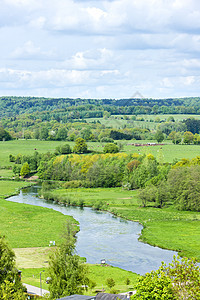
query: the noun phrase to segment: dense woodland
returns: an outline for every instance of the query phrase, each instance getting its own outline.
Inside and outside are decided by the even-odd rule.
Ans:
[[[165,138],[169,138],[176,144],[183,142],[186,144],[200,144],[200,137],[199,139],[200,120],[195,120],[195,114],[200,113],[200,103],[199,98],[169,99],[163,99],[159,100],[151,99],[130,99],[114,100],[104,99],[100,100],[90,99],[54,99],[23,97],[0,97],[0,140],[8,140],[12,138],[18,138],[48,140],[62,140],[75,141],[76,138],[83,138],[87,141],[92,141],[113,142],[113,140],[134,140],[154,139],[159,142]],[[194,114],[194,118],[189,118],[181,122],[175,121],[173,116],[161,121],[158,117],[154,119],[146,120],[139,115],[149,114],[156,115],[161,114]],[[101,121],[102,118],[112,120],[116,124],[108,129]],[[120,129],[115,126],[119,120],[123,120],[126,122]],[[151,128],[150,122],[156,123],[157,130]],[[138,127],[137,121],[144,123]]]

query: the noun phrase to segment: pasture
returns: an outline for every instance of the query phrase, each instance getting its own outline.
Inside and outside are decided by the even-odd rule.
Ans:
[[[143,128],[143,129],[147,128],[151,130],[156,130],[158,125],[160,121],[165,122],[169,121],[169,118],[173,117],[176,122],[180,122],[186,119],[191,118],[200,119],[200,115],[172,114],[162,114],[148,115],[144,115],[140,114],[142,115],[133,116],[136,117],[133,121],[132,116],[133,115],[112,115],[108,118],[88,118],[85,120],[89,123],[95,122],[99,121],[101,124],[108,128],[112,128],[121,129],[125,127],[123,126],[130,127],[134,127]],[[128,120],[126,119],[129,118]]]
[[[134,289],[138,275],[132,272],[123,270],[122,269],[110,266],[106,266],[102,267],[101,265],[95,265],[87,264],[89,273],[88,275],[89,279],[95,283],[95,287],[92,289],[89,288],[87,292],[84,293],[87,295],[96,295],[97,293],[96,291],[102,290],[102,288],[109,294],[110,290],[106,284],[107,278],[113,278],[115,282],[114,290],[118,292],[125,292],[129,290],[134,290]],[[22,281],[28,284],[34,285],[35,286],[40,287],[40,273],[41,271],[42,288],[48,290],[48,284],[46,284],[46,278],[48,277],[48,273],[47,269],[43,268],[21,268],[22,272]],[[126,285],[126,281],[127,277],[130,281],[130,285]]]
[[[21,187],[27,186],[27,182],[0,181],[0,204],[1,208],[0,213],[1,226],[0,231],[0,235],[5,235],[8,241],[12,248],[39,247],[48,247],[50,240],[56,241],[56,243],[60,240],[60,236],[64,228],[64,224],[66,223],[67,219],[73,220],[73,224],[77,222],[69,216],[65,216],[61,213],[52,211],[52,210],[40,207],[36,207],[31,205],[21,204],[16,203],[7,201],[4,198],[17,193]]]
[[[11,140],[13,141],[0,142],[0,176],[5,178],[12,177],[13,174],[11,169],[14,164],[15,163],[9,162],[9,154],[15,155],[20,154],[25,155],[29,155],[33,154],[36,149],[39,153],[54,152],[57,146],[68,143],[73,149],[74,142],[62,141],[51,141],[29,140]],[[175,159],[179,160],[182,158],[186,158],[190,159],[199,155],[200,155],[200,145],[175,145],[170,141],[166,140],[162,142],[162,146],[158,145],[150,146],[136,146],[133,144],[142,144],[153,143],[157,144],[155,140],[142,140],[138,141],[134,140],[127,141],[123,141],[119,141],[123,146],[122,152],[129,154],[135,153],[148,154],[150,153],[157,157],[159,156],[158,152],[162,149],[163,158],[164,162],[172,163]],[[105,143],[97,142],[88,142],[88,149],[95,152],[102,153],[104,148]],[[7,171],[4,167],[8,168]]]

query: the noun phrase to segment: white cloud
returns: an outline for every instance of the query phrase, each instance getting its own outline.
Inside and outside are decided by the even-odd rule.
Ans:
[[[77,96],[86,95],[108,97],[130,97],[137,89],[146,96],[163,97],[171,92],[171,96],[185,93],[190,95],[199,92],[199,73],[200,63],[199,59],[200,39],[200,0],[121,0],[105,1],[94,0],[90,1],[62,0],[0,0],[1,4],[0,17],[0,37],[1,41],[0,56],[0,86],[2,90],[8,89],[8,93],[16,93],[19,88],[19,93],[33,92],[49,94],[68,96],[68,92]]]
[[[46,52],[41,50],[41,48],[34,45],[35,44],[31,41],[27,41],[22,47],[17,47],[13,52],[11,55],[12,58],[21,59],[46,59],[53,56],[53,53],[50,51]]]
[[[64,62],[63,64],[66,68],[79,69],[104,69],[113,68],[115,59],[112,51],[104,48],[102,49],[98,49],[88,50],[84,52],[78,52],[69,59]]]

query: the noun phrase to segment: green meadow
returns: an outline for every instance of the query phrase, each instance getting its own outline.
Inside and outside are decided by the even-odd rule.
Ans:
[[[40,207],[36,207],[31,205],[21,204],[16,203],[5,200],[4,198],[17,193],[21,187],[27,186],[27,182],[4,181],[0,181],[0,208],[1,206],[0,215],[1,224],[0,233],[1,235],[5,235],[8,241],[12,248],[35,247],[48,247],[49,241],[53,240],[57,242],[60,240],[60,236],[67,218],[71,218],[60,213],[47,209]],[[74,219],[72,223],[75,223]]]
[[[27,186],[27,182],[21,181],[10,181],[0,180],[0,216],[1,224],[0,235],[5,235],[8,242],[11,247],[14,248],[17,258],[17,266],[22,272],[22,281],[25,283],[40,287],[40,273],[41,271],[42,287],[48,290],[48,285],[46,284],[48,259],[51,248],[49,248],[49,240],[55,240],[57,245],[59,242],[67,219],[72,219],[72,217],[64,215],[58,212],[45,208],[11,202],[5,200],[5,198],[18,193],[21,188]],[[134,288],[138,275],[134,273],[117,268],[111,267],[102,267],[98,265],[89,265],[89,278],[96,284],[93,290],[88,290],[87,294],[96,294],[96,290],[102,289],[102,284],[104,289],[108,292],[110,291],[106,285],[106,279],[112,277],[115,281],[114,289],[118,292],[123,292]],[[125,282],[126,278],[129,278],[130,282],[129,288]],[[74,225],[76,222],[73,218]]]
[[[130,115],[112,115],[108,118],[89,118],[85,120],[89,123],[90,123],[99,121],[101,124],[108,128],[112,128],[121,129],[125,126],[130,127],[128,126],[142,128],[144,129],[147,128],[151,130],[156,130],[157,126],[158,126],[160,121],[167,122],[169,118],[173,117],[176,122],[180,122],[186,119],[191,118],[200,119],[200,115],[182,114],[165,114],[145,115],[141,115],[143,114],[136,116],[136,120],[132,120],[132,116]],[[127,120],[126,118],[127,117],[131,120]],[[140,120],[143,119],[143,121]]]
[[[40,153],[50,152],[54,152],[57,146],[68,143],[73,149],[74,142],[52,141],[28,140],[14,140],[5,142],[0,141],[0,177],[12,177],[12,170],[7,170],[4,168],[11,168],[14,164],[9,161],[9,154],[15,155],[20,154],[25,155],[29,155],[33,154],[36,150]],[[150,153],[157,157],[160,150],[162,150],[164,162],[171,162],[175,159],[187,158],[190,159],[200,154],[200,145],[176,145],[172,144],[172,142],[167,140],[163,141],[162,146],[134,146],[134,144],[139,144],[156,143],[156,140],[142,140],[138,141],[134,140],[128,141],[120,141],[123,145],[122,151],[128,154],[135,153],[143,153],[148,154]],[[95,142],[88,142],[88,149],[92,151],[99,152],[103,152],[104,147],[105,143]]]
[[[135,285],[138,275],[132,272],[123,270],[119,268],[108,266],[95,265],[87,264],[89,273],[89,278],[95,283],[95,287],[92,289],[88,288],[88,291],[85,292],[85,294],[92,295],[96,295],[98,290],[99,291],[103,289],[109,294],[110,290],[106,284],[106,280],[109,278],[113,278],[115,282],[115,285],[113,289],[117,292],[125,292],[129,290],[134,290]],[[46,279],[48,275],[47,269],[43,268],[35,268],[23,269],[22,267],[22,281],[35,286],[40,287],[40,272],[41,274],[42,288],[48,290],[48,284],[46,284]],[[126,281],[127,277],[130,281],[130,285],[126,285]]]

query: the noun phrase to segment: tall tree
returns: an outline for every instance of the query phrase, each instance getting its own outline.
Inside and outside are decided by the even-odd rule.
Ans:
[[[155,138],[159,144],[161,142],[164,140],[164,133],[163,135],[162,131],[158,130],[157,131],[155,134]]]
[[[84,139],[82,138],[77,138],[75,141],[75,145],[73,151],[76,153],[86,153],[87,151],[87,145]]]
[[[21,176],[24,177],[30,173],[30,168],[28,163],[26,162],[25,162],[22,167],[20,173]]]
[[[8,300],[17,299],[26,299],[25,295],[24,294],[24,289],[21,282],[19,278],[18,272],[16,268],[15,261],[15,255],[11,248],[8,245],[4,237],[0,236],[0,299],[10,299]]]
[[[66,230],[64,236],[63,241],[60,246],[56,248],[54,252],[50,255],[49,266],[49,271],[50,283],[49,287],[50,293],[50,299],[53,299],[71,295],[74,294],[83,294],[84,286],[88,285],[89,281],[87,277],[87,269],[85,264],[80,261],[80,257],[75,254],[75,239],[72,225],[69,221],[66,226]]]
[[[181,259],[181,261],[179,257],[174,257],[172,263],[167,266],[162,263],[161,267],[157,271],[153,271],[150,273],[146,273],[144,276],[140,277],[138,282],[136,286],[136,294],[131,298],[140,300],[145,299],[161,299],[165,300],[170,299],[176,300],[177,299],[200,299],[200,270],[195,261],[185,258]]]

